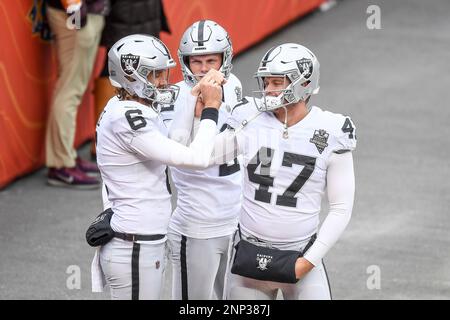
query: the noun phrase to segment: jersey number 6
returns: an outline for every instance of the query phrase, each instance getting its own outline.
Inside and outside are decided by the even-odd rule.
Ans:
[[[148,124],[142,115],[142,111],[138,109],[135,110],[128,110],[125,114],[127,120],[132,130],[137,130],[146,126]]]

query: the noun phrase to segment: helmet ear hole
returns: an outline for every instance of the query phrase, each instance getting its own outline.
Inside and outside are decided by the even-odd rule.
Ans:
[[[125,75],[123,76],[130,82],[134,82],[137,80],[131,77],[132,76]]]
[[[187,65],[187,69],[188,67],[190,71],[190,56],[183,56],[182,59],[185,65],[186,67]]]
[[[303,87],[309,86],[308,85],[312,82],[309,80],[307,81],[306,81],[303,83],[302,84]]]

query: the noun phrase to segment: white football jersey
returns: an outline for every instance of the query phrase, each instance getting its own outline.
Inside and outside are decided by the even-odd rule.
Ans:
[[[233,109],[232,115],[228,122],[231,127],[236,129],[244,120],[249,122],[237,135],[239,153],[243,154],[244,176],[244,198],[240,218],[240,227],[249,233],[266,240],[274,242],[289,242],[305,240],[318,231],[321,200],[325,190],[328,161],[333,152],[339,153],[353,150],[356,146],[356,129],[350,118],[342,115],[324,111],[317,107],[312,107],[306,117],[288,129],[288,138],[283,138],[284,124],[279,121],[272,112],[264,112],[255,117],[258,113],[253,98],[244,98],[243,101],[248,103],[239,105]]]
[[[167,137],[168,132],[162,120],[157,113],[150,108],[134,101],[120,101],[115,97],[108,102],[97,124],[97,161],[107,193],[108,200],[114,212],[111,221],[111,226],[115,231],[134,234],[166,234],[170,217],[171,210],[170,195],[167,188],[166,181],[165,165],[160,162],[143,158],[130,149],[130,143],[138,129],[140,135],[151,130],[157,130]]]
[[[174,168],[170,168],[172,179],[178,192],[177,205],[170,222],[170,228],[186,236],[203,239],[224,236],[232,233],[236,230],[242,195],[242,177],[238,160],[234,160],[229,163],[210,167],[205,170],[198,170]],[[217,127],[217,133],[226,129],[226,122],[231,113],[231,107],[235,105],[241,97],[242,89],[241,84],[237,77],[231,74],[227,82],[223,87],[224,103],[219,110],[219,117]],[[180,88],[180,96],[175,103],[173,117],[186,115],[182,112],[176,112],[184,107],[184,95],[190,94],[191,87],[182,81],[177,84]]]

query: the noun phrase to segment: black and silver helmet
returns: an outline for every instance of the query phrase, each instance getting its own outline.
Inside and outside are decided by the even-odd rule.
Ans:
[[[111,84],[116,87],[125,89],[128,93],[151,101],[158,104],[171,104],[176,100],[179,90],[178,86],[172,85],[168,85],[163,88],[158,88],[148,80],[148,75],[152,72],[173,68],[177,65],[172,58],[168,49],[162,41],[152,36],[139,34],[126,36],[115,43],[108,52],[108,65]]]
[[[300,101],[304,101],[310,96],[319,92],[319,63],[315,55],[308,49],[301,45],[293,43],[287,43],[271,48],[263,57],[255,74],[258,84],[259,90],[253,93],[262,96],[261,102],[258,106],[259,111],[271,111]],[[276,97],[269,95],[267,90],[265,90],[264,77],[284,77],[289,80],[290,84],[283,90],[277,91]]]
[[[223,73],[225,78],[228,79],[232,68],[232,53],[233,53],[231,41],[226,30],[217,23],[210,20],[200,20],[191,25],[184,33],[181,39],[178,51],[179,58],[182,72],[185,82],[192,86],[194,86],[197,82],[195,75],[190,71],[188,57],[195,55],[205,55],[218,53],[222,53],[222,64],[219,70]]]

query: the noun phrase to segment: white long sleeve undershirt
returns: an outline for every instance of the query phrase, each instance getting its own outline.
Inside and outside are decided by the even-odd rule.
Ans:
[[[139,154],[149,159],[159,161],[169,166],[174,166],[186,168],[199,169],[208,167],[211,154],[213,150],[216,132],[216,122],[209,119],[201,120],[199,131],[194,140],[188,147],[170,139],[163,135],[158,131],[151,131],[135,137],[131,140],[130,147]]]
[[[316,266],[321,263],[322,258],[326,255],[328,251],[339,239],[349,222],[351,217],[354,198],[355,184],[352,152],[347,152],[342,154],[333,153],[330,157],[327,173],[327,191],[329,203],[329,212],[322,224],[319,230],[317,239],[303,257]]]

